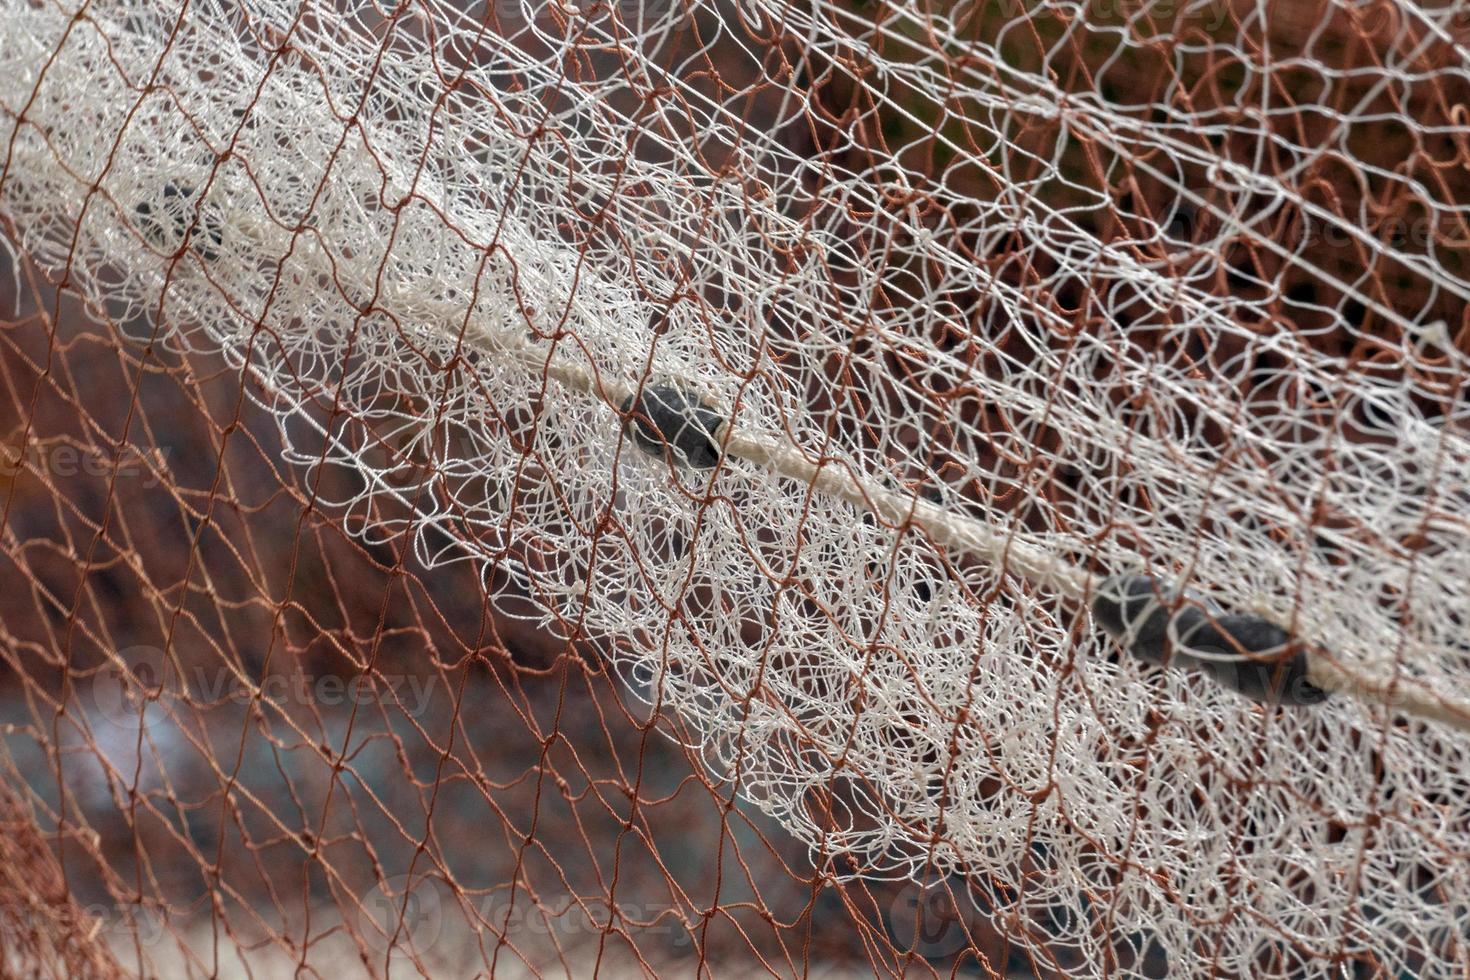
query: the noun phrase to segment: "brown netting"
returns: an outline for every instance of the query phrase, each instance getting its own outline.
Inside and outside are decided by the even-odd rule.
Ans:
[[[1,935],[13,974],[55,976],[225,974],[286,975],[300,962],[314,975],[340,969],[387,973],[389,946],[431,975],[469,975],[498,963],[497,975],[588,975],[598,961],[610,976],[686,969],[702,958],[789,973],[806,963],[848,963],[888,947],[882,916],[903,889],[823,890],[803,849],[732,804],[733,787],[709,781],[593,659],[495,612],[468,565],[426,570],[394,545],[365,547],[311,504],[313,486],[281,465],[272,420],[239,399],[239,376],[214,358],[149,353],[98,328],[77,305],[43,287],[25,290],[29,312],[4,330],[5,429],[19,445],[7,474],[7,595],[4,614],[6,762]],[[991,956],[1006,956],[995,934],[985,932]]]
[[[591,976],[690,975],[701,962],[739,974],[836,975],[870,962],[889,972],[980,959],[996,972],[1020,954],[963,904],[963,883],[834,885],[814,868],[811,856],[767,819],[736,806],[733,786],[710,780],[695,756],[655,729],[657,719],[585,652],[496,612],[469,565],[429,571],[393,544],[365,548],[332,516],[312,507],[313,485],[281,464],[273,420],[240,399],[240,376],[213,356],[173,356],[123,340],[25,267],[20,317],[4,324],[6,544],[3,825],[0,841],[0,932],[6,977],[277,976],[367,972],[397,975]]]
[[[100,935],[104,920],[78,904],[61,871],[54,854],[40,834],[32,811],[10,788],[10,783],[25,783],[25,775],[12,771],[0,786],[0,907],[0,970],[8,977],[108,977],[125,975],[107,943]]]
[[[0,0],[0,833],[0,971],[15,976],[1450,976],[1470,969],[1470,411],[1465,396],[1470,340],[1470,25],[1460,11],[1390,2],[801,3],[355,3]],[[1276,624],[1322,704],[1283,708],[1224,670],[1157,670],[1135,635],[1100,628],[1103,586],[1148,573],[1163,604]],[[1212,654],[1244,674],[1257,662],[1237,647]],[[1172,665],[1190,664],[1188,638],[1172,636]]]

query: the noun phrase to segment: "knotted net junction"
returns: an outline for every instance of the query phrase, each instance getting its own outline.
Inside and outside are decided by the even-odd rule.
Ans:
[[[956,874],[978,882],[988,912],[1035,947],[1076,949],[1105,974],[1119,935],[1141,936],[1181,972],[1291,972],[1361,953],[1388,971],[1448,971],[1467,962],[1470,820],[1462,704],[1470,694],[1466,297],[1466,30],[1455,10],[1384,4],[1140,6],[784,4],[306,4],[9,3],[0,53],[0,211],[18,249],[134,337],[178,351],[220,352],[258,384],[246,390],[277,418],[290,462],[362,475],[358,491],[320,502],[365,541],[408,540],[426,565],[473,561],[494,598],[547,633],[594,650],[659,712],[676,718],[713,773],[811,847],[836,878]],[[1160,671],[1121,654],[1085,611],[1091,581],[1139,571],[1166,575],[1217,608],[1258,611],[1309,643],[1338,695],[1312,710],[1265,709],[1191,672]],[[619,410],[630,392],[675,380],[730,421],[720,466],[698,471],[640,453]],[[983,540],[957,548],[955,527]]]

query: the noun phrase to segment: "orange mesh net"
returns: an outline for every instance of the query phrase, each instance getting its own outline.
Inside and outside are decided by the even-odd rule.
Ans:
[[[1470,428],[1469,29],[1460,12],[1391,2],[907,4],[830,1],[350,4],[13,0],[0,12],[0,762],[0,973],[31,976],[1234,976],[1447,976],[1470,969],[1470,592]]]

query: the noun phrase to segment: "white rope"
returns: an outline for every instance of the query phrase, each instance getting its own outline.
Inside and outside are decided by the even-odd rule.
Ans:
[[[718,435],[723,453],[744,460],[786,478],[857,506],[899,529],[912,526],[940,547],[971,556],[1059,595],[1086,604],[1097,591],[1097,578],[1082,568],[1031,544],[1015,531],[1002,529],[946,510],[917,497],[901,495],[834,459],[815,463],[800,447],[771,434],[746,432],[728,421]],[[1470,731],[1470,701],[1429,690],[1406,676],[1377,677],[1344,666],[1327,655],[1309,650],[1309,679],[1319,688],[1388,707],[1394,711]],[[636,391],[632,386],[602,382],[582,369],[553,361],[548,363],[529,349],[523,357],[529,368],[540,371],[577,392],[594,396],[616,410]],[[1278,613],[1276,625],[1289,626]]]

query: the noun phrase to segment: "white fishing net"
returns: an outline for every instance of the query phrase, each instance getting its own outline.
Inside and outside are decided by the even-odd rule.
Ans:
[[[1177,975],[1303,975],[1361,956],[1391,975],[1447,976],[1470,967],[1470,448],[1467,363],[1470,54],[1458,12],[1399,3],[885,4],[824,2],[354,3],[4,0],[0,38],[0,213],[19,250],[145,344],[222,352],[249,372],[322,507],[365,540],[407,539],[428,564],[473,560],[504,610],[596,651],[741,793],[808,844],[833,878],[960,876],[985,914],[1040,958],[1092,975],[1128,973],[1153,949]],[[1195,670],[1160,669],[1124,652],[1088,609],[1105,576],[1146,574],[1288,630],[1331,697],[1316,707],[1264,706]],[[629,397],[677,388],[719,416],[717,467],[642,452]]]

